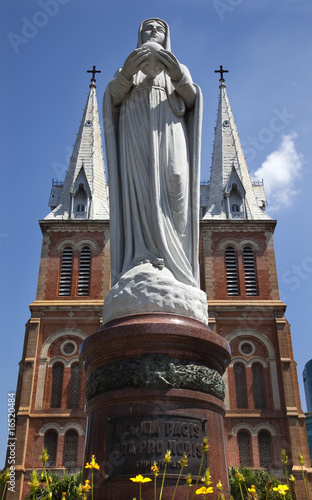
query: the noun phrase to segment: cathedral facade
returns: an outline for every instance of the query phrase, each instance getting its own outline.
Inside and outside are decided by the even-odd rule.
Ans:
[[[306,464],[310,464],[304,417],[301,406],[289,324],[284,316],[286,305],[280,300],[274,251],[273,235],[276,224],[265,211],[266,202],[263,184],[253,183],[249,175],[227,94],[225,83],[221,80],[210,183],[201,186],[200,250],[199,256],[201,287],[207,294],[210,328],[230,343],[232,359],[224,377],[226,388],[225,443],[229,467],[245,466],[268,470],[283,478],[284,467],[281,461],[281,449],[286,449],[292,473],[300,480],[296,457],[300,450]],[[27,324],[16,395],[17,422],[16,433],[16,493],[8,493],[8,498],[23,499],[32,470],[42,466],[39,458],[44,446],[49,455],[48,468],[62,473],[64,467],[68,473],[81,471],[87,420],[84,412],[86,375],[79,361],[79,348],[82,341],[100,328],[104,300],[110,289],[110,248],[108,187],[106,182],[95,84],[93,79],[68,170],[64,182],[53,182],[49,203],[51,211],[40,223],[43,239],[36,299],[30,305],[31,316]]]

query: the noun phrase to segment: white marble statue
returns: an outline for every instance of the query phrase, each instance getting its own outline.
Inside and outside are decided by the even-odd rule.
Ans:
[[[104,323],[119,316],[139,312],[169,312],[187,315],[207,323],[206,295],[199,290],[198,277],[200,142],[202,106],[200,88],[193,83],[187,68],[181,64],[171,52],[169,28],[166,22],[156,18],[144,20],[139,29],[137,49],[132,52],[106,89],[103,110],[110,197],[111,251],[111,266],[112,288],[104,306]]]

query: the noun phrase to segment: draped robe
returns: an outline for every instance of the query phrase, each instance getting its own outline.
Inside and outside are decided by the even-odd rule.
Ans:
[[[119,71],[115,76],[115,81],[110,83],[105,93],[103,113],[110,191],[111,223],[111,248],[112,286],[128,270],[141,263],[148,262],[154,263],[158,259],[162,259],[165,265],[172,273],[176,280],[192,286],[198,286],[198,228],[199,206],[199,169],[201,110],[201,90],[196,86],[196,99],[192,110],[187,110],[185,104],[166,74],[162,72],[154,79],[145,75],[140,70],[130,83]],[[181,64],[182,77],[176,85],[184,86],[184,92],[192,82],[188,69]]]

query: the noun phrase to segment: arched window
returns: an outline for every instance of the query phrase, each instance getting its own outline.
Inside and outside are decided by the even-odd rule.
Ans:
[[[236,398],[237,408],[247,408],[248,406],[247,401],[246,378],[245,366],[241,363],[235,363],[234,368],[235,382],[236,394]]]
[[[69,296],[71,293],[72,268],[73,258],[73,250],[71,246],[66,246],[63,250],[61,266],[60,282],[59,287],[59,296]]]
[[[76,465],[77,455],[78,435],[76,431],[72,430],[71,430],[66,433],[65,437],[64,454],[64,466],[67,467],[75,467]]]
[[[91,250],[89,246],[85,246],[81,248],[80,257],[79,271],[78,284],[78,296],[88,296],[89,294],[90,277],[91,257]]]
[[[250,434],[246,431],[240,431],[238,434],[238,442],[239,454],[240,466],[249,467],[253,466],[252,465],[251,442],[250,438]]]
[[[263,372],[263,368],[261,364],[259,363],[253,363],[252,367],[253,381],[254,400],[255,404],[255,408],[262,409],[266,407],[265,402],[264,383]]]
[[[44,447],[46,448],[48,456],[48,461],[46,462],[46,466],[50,467],[54,467],[56,463],[56,459],[57,445],[58,435],[56,431],[54,430],[50,430],[48,431],[47,431],[44,437]]]
[[[69,408],[78,408],[79,406],[80,387],[81,369],[81,365],[78,363],[76,363],[72,365],[71,370],[70,389],[69,400]]]
[[[87,218],[88,214],[87,213],[88,200],[88,196],[84,186],[84,183],[80,182],[75,194],[74,201],[74,213],[72,214],[73,218]]]
[[[252,246],[245,246],[243,249],[243,260],[244,266],[245,276],[246,296],[254,296],[258,294],[257,287],[256,273],[254,253]]]
[[[51,408],[60,408],[61,406],[62,393],[63,383],[63,379],[64,365],[61,363],[55,363],[52,368],[52,383],[51,404]]]
[[[265,431],[261,431],[258,435],[259,450],[260,460],[260,465],[261,467],[270,468],[272,465],[272,461],[271,440],[271,436]]]
[[[82,204],[78,204],[76,210],[78,212],[84,212],[85,210],[85,206]]]
[[[227,246],[225,250],[225,262],[226,268],[227,286],[228,296],[235,296],[239,295],[238,280],[237,263],[235,247],[231,246]]]

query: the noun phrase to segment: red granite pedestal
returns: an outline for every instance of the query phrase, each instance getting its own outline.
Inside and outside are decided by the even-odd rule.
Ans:
[[[164,464],[163,459],[167,449],[171,449],[172,459],[168,466],[162,500],[170,500],[179,472],[179,464],[184,452],[188,454],[188,465],[184,470],[174,500],[186,499],[185,477],[189,472],[196,479],[202,456],[200,444],[204,436],[208,437],[209,449],[204,458],[202,475],[209,466],[214,487],[220,478],[223,485],[225,498],[230,499],[228,481],[223,419],[225,408],[219,394],[220,378],[230,360],[229,346],[225,340],[200,322],[189,318],[170,314],[148,313],[120,318],[107,324],[84,341],[81,348],[81,359],[88,375],[87,396],[87,431],[85,449],[85,461],[89,461],[93,453],[101,469],[94,471],[94,500],[131,500],[139,495],[139,485],[129,480],[139,474],[154,479],[150,467],[155,460],[160,468],[156,489],[160,489]],[[154,481],[142,485],[142,499],[154,500]],[[218,495],[215,488],[215,493],[208,497],[215,500]]]

